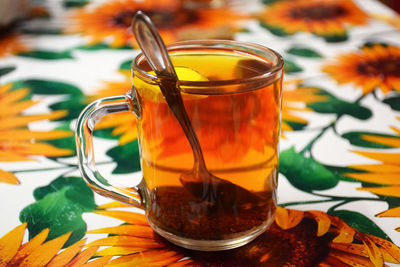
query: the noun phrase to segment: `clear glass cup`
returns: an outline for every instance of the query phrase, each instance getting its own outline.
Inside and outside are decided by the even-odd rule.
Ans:
[[[190,249],[203,250],[221,250],[234,248],[246,244],[264,231],[273,222],[276,206],[276,193],[278,169],[278,149],[280,130],[281,96],[283,72],[283,61],[280,55],[271,49],[255,44],[221,40],[181,42],[169,45],[168,50],[178,75],[180,89],[185,108],[200,143],[207,168],[212,174],[233,185],[227,188],[220,184],[207,184],[200,179],[194,179],[189,187],[182,184],[182,176],[193,171],[194,159],[191,147],[181,127],[165,101],[159,87],[159,80],[151,70],[143,54],[139,54],[132,63],[133,88],[125,95],[99,99],[88,106],[81,114],[78,120],[76,134],[79,164],[83,177],[93,190],[104,196],[144,208],[148,222],[157,233],[176,244]],[[95,167],[92,134],[95,125],[105,114],[130,111],[137,116],[137,126],[143,178],[140,184],[130,188],[114,185],[101,175]],[[215,195],[214,201],[195,193],[196,189]]]

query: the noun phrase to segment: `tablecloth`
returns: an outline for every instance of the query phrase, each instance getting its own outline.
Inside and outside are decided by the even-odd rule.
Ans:
[[[141,1],[123,0],[101,1],[81,0],[41,1],[30,2],[29,19],[2,31],[0,37],[0,265],[43,266],[101,266],[105,265],[142,266],[383,266],[384,262],[393,266],[400,261],[400,134],[400,16],[375,0],[332,0],[196,1]],[[167,44],[179,40],[208,38],[237,40],[265,45],[279,52],[285,60],[278,195],[279,205],[275,222],[263,235],[242,248],[220,252],[194,252],[171,245],[153,233],[146,221],[142,210],[94,194],[81,178],[78,170],[73,133],[77,116],[89,102],[101,97],[125,93],[131,86],[130,62],[139,52],[128,26],[135,11],[140,9],[151,16]],[[96,160],[99,170],[106,176],[131,187],[141,179],[135,120],[133,114],[122,114],[100,123],[95,133]]]

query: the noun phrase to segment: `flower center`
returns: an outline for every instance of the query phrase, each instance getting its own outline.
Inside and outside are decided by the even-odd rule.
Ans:
[[[341,6],[339,5],[330,5],[318,4],[316,5],[306,7],[298,8],[297,8],[290,10],[290,15],[294,18],[298,19],[321,20],[331,19],[342,16],[346,14],[347,14],[347,10]]]
[[[384,78],[388,76],[393,76],[400,77],[400,56],[395,56],[393,57],[388,57],[379,59],[372,61],[362,62],[358,64],[357,69],[359,73],[364,75],[367,76],[380,76],[378,77]]]
[[[180,10],[169,11],[167,10],[144,10],[144,13],[148,15],[157,28],[164,29],[169,29],[189,23],[197,20],[197,14],[193,12],[187,11],[184,12]],[[128,27],[131,25],[132,19],[136,11],[137,10],[128,10],[115,15],[112,20],[113,25],[124,27]]]

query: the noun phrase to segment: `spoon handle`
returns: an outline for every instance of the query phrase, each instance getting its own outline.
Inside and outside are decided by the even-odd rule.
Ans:
[[[182,128],[189,142],[193,152],[195,168],[205,169],[206,166],[204,158],[198,138],[194,130],[184,106],[183,100],[179,89],[178,78],[170,58],[168,54],[167,49],[162,39],[150,18],[140,11],[135,14],[132,24],[132,30],[140,47],[147,59],[151,67],[155,72],[160,81],[160,88],[165,99],[168,105],[174,114]]]

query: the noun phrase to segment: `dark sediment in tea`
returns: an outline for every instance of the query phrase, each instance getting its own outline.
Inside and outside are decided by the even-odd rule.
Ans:
[[[268,218],[272,218],[275,211],[275,196],[270,192],[254,192],[252,197],[246,199],[240,195],[242,191],[232,187],[223,189],[219,192],[232,195],[230,197],[231,201],[217,199],[211,202],[194,196],[190,191],[182,187],[168,186],[162,186],[154,189],[150,195],[152,200],[148,211],[148,215],[153,224],[160,229],[181,237],[200,240],[214,240],[229,239],[235,237],[235,234],[247,231],[251,231],[266,222]],[[201,182],[193,182],[190,189],[195,190],[204,186]]]

